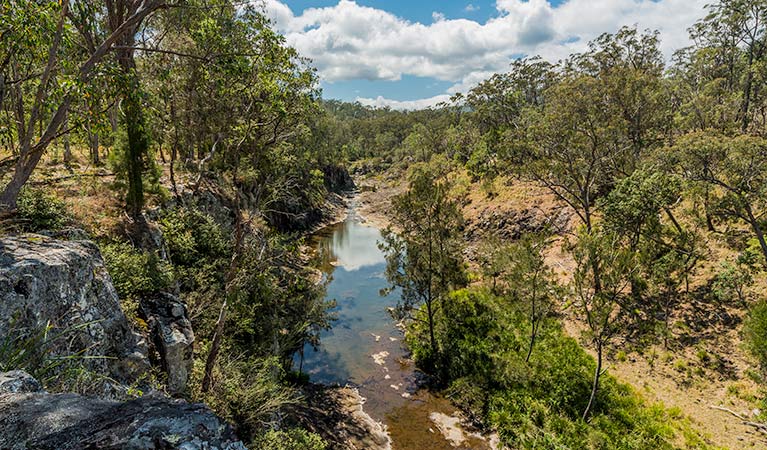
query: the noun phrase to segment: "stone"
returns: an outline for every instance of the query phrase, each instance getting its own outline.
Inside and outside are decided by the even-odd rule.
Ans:
[[[43,392],[43,387],[36,379],[24,371],[17,370],[3,373],[0,373],[0,395],[5,394],[11,394]]]
[[[68,241],[32,234],[0,238],[0,339],[18,339],[22,342],[40,344],[42,333],[49,327],[47,342],[43,350],[46,357],[62,357],[76,355],[76,362],[95,374],[106,376],[122,384],[130,384],[142,376],[149,368],[146,346],[142,336],[132,329],[122,309],[116,292],[97,246],[91,240]],[[115,386],[109,381],[104,381],[104,390]]]
[[[239,440],[230,426],[220,420],[204,405],[163,398],[144,397],[125,402],[101,399],[74,394],[50,394],[42,392],[20,393],[5,393],[0,393],[0,448],[11,450],[29,450],[121,449],[132,450],[176,449],[193,450],[246,450],[245,445]],[[0,379],[26,379],[27,375],[0,373]]]
[[[154,297],[142,300],[141,304],[142,314],[145,318],[150,330],[152,344],[159,358],[160,365],[167,375],[167,391],[172,394],[181,394],[185,392],[193,364],[193,346],[195,338],[191,323],[187,316],[186,309],[183,303],[175,296],[168,294],[163,294]]]

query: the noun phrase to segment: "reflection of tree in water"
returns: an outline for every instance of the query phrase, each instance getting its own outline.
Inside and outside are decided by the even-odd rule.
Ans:
[[[316,351],[308,348],[305,352],[305,358],[304,367],[311,367],[309,374],[313,382],[324,384],[346,384],[351,377],[351,373],[345,361],[340,352],[330,353],[323,349]]]

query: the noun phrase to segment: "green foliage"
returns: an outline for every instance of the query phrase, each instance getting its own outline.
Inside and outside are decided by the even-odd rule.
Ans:
[[[216,378],[219,380],[208,393],[195,392],[195,397],[203,401],[224,418],[238,425],[241,437],[254,439],[270,426],[274,424],[275,414],[282,408],[298,401],[297,393],[283,382],[284,373],[278,358],[228,358],[216,367]],[[195,365],[194,378],[201,378],[203,369],[201,362]]]
[[[287,430],[271,430],[256,439],[250,447],[263,450],[327,450],[327,444],[317,435],[301,429],[291,429]]]
[[[328,313],[335,303],[323,300],[324,288],[312,282],[308,271],[300,267],[296,247],[277,236],[265,236],[248,243],[242,259],[243,267],[234,281],[233,294],[231,299],[233,314],[229,336],[233,345],[251,354],[260,356],[271,355],[280,358],[286,368],[291,366],[293,354],[306,343],[319,344],[319,333],[330,326],[331,317]]]
[[[585,423],[580,417],[588,401],[595,362],[574,339],[567,337],[553,318],[547,318],[532,358],[525,363],[531,324],[525,314],[502,298],[480,288],[471,288],[454,292],[446,299],[445,306],[452,313],[439,319],[437,336],[445,358],[450,361],[448,394],[475,422],[498,431],[504,444],[511,448],[532,449],[673,449],[678,448],[679,434],[686,431],[676,416],[659,406],[648,406],[627,386],[605,375],[591,420]],[[416,320],[408,329],[408,343],[414,343],[414,357],[419,358],[427,329]]]
[[[227,258],[231,253],[231,243],[226,229],[215,221],[211,216],[193,208],[178,208],[163,211],[159,223],[172,262],[176,265],[186,267],[200,266],[220,258]]]
[[[17,207],[17,215],[26,230],[34,232],[44,230],[55,231],[65,225],[69,220],[64,203],[52,194],[42,189],[28,188],[24,188],[19,197]]]
[[[754,282],[753,272],[747,265],[725,261],[720,264],[719,270],[715,276],[712,285],[712,293],[716,299],[726,304],[732,304],[736,300],[747,307],[749,298],[747,290]]]
[[[400,317],[408,317],[417,306],[424,304],[431,348],[431,361],[424,359],[423,363],[436,365],[439,358],[439,351],[435,338],[435,315],[442,314],[441,303],[450,290],[465,285],[467,280],[462,251],[463,244],[460,229],[464,223],[459,204],[451,195],[452,184],[441,161],[437,160],[429,165],[418,165],[413,168],[408,191],[393,199],[393,223],[398,229],[396,233],[389,227],[383,234],[383,242],[379,244],[386,255],[387,264],[386,276],[392,286],[401,288],[402,292],[397,312]]]
[[[160,183],[161,169],[156,163],[154,158],[150,151],[148,142],[131,142],[129,136],[126,132],[120,131],[116,136],[117,141],[114,149],[109,153],[108,162],[110,168],[116,175],[113,187],[125,197],[126,204],[132,211],[143,208],[145,192],[162,197],[166,195]],[[143,127],[140,131],[133,126],[130,132],[138,136],[133,139],[146,140],[150,139],[144,135]]]
[[[168,289],[173,281],[173,274],[172,267],[166,262],[160,259],[156,253],[138,250],[129,244],[116,242],[107,244],[101,246],[101,251],[115,287],[122,300],[138,300],[143,295],[156,293]]]
[[[767,377],[767,301],[761,301],[752,307],[745,322],[743,330],[746,345],[751,354],[756,358],[760,365],[763,373]]]

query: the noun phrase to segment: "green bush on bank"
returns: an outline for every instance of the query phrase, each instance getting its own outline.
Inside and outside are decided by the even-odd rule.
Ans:
[[[592,417],[587,423],[582,420],[581,415],[588,401],[595,362],[575,340],[565,335],[556,319],[549,318],[542,328],[530,361],[525,363],[530,325],[526,317],[504,298],[493,295],[486,289],[471,288],[454,292],[442,303],[446,313],[439,315],[438,338],[448,396],[478,424],[497,431],[507,446],[520,449],[623,449],[627,450],[680,448],[678,434],[682,433],[683,448],[708,448],[696,434],[688,430],[680,417],[659,405],[647,406],[632,388],[604,375]],[[415,320],[409,328],[407,340],[417,361],[429,352],[428,340],[423,334],[426,330]]]
[[[169,288],[173,281],[173,270],[170,264],[163,260],[155,253],[137,249],[128,243],[117,242],[101,246],[101,251],[114,285],[121,299],[137,299],[143,295],[160,292]]]
[[[263,450],[326,450],[328,445],[317,435],[302,429],[291,429],[286,431],[269,431],[262,436],[255,440],[251,448]]]

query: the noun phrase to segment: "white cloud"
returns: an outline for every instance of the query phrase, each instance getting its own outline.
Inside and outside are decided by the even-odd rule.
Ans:
[[[480,8],[480,7],[473,4],[469,4],[463,9],[467,12],[475,12],[479,10]]]
[[[376,99],[371,98],[357,97],[355,100],[363,105],[379,108],[388,107],[397,110],[415,110],[433,107],[440,103],[449,101],[451,96],[446,94],[443,94],[429,98],[407,101],[400,101],[387,99],[379,95]]]
[[[575,52],[584,50],[588,42],[604,32],[613,32],[625,25],[636,25],[642,29],[658,29],[661,33],[662,49],[668,57],[676,49],[689,44],[687,29],[704,14],[704,5],[710,0],[569,0],[555,8],[546,0],[496,0],[497,16],[483,23],[465,19],[446,19],[441,13],[434,13],[434,23],[426,24],[409,21],[382,10],[359,5],[353,0],[339,0],[337,6],[307,9],[297,16],[280,0],[265,0],[266,13],[273,19],[276,27],[301,54],[312,59],[323,80],[329,82],[353,79],[384,80],[396,81],[404,75],[435,78],[455,83],[448,93],[464,91],[493,73],[507,70],[511,60],[522,55],[540,55],[551,61],[560,60]],[[383,99],[362,99],[371,102],[387,102],[393,107],[402,103]],[[414,102],[428,103],[429,98]]]

